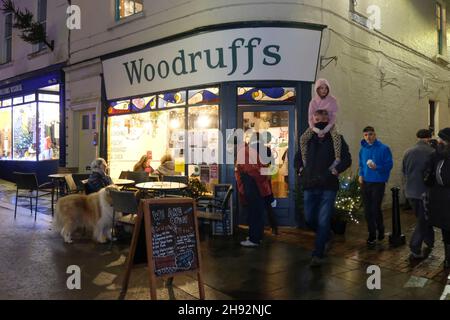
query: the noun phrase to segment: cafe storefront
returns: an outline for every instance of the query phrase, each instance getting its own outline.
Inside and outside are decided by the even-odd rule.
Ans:
[[[0,178],[14,182],[13,172],[36,172],[39,182],[44,182],[48,180],[48,175],[57,172],[58,168],[65,160],[65,152],[63,139],[64,135],[64,111],[62,106],[63,96],[63,77],[61,69],[51,71],[41,71],[20,80],[9,79],[9,83],[0,87]]]
[[[132,170],[135,163],[150,150],[152,157],[151,167],[156,168],[160,165],[160,158],[169,153],[174,160],[176,174],[197,177],[206,184],[210,191],[216,183],[235,183],[233,161],[227,161],[232,150],[228,143],[236,129],[260,131],[267,131],[271,134],[267,146],[271,149],[278,171],[270,177],[274,194],[279,202],[275,211],[280,225],[296,225],[295,200],[295,177],[293,162],[300,133],[307,123],[307,109],[311,94],[311,84],[315,81],[323,26],[286,23],[251,23],[244,26],[232,25],[210,27],[122,52],[111,54],[102,58],[105,97],[102,117],[100,154],[107,158],[111,177],[118,177],[121,171]],[[245,217],[239,216],[238,222],[245,222]]]

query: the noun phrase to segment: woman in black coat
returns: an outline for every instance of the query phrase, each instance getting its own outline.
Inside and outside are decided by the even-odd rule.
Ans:
[[[86,194],[97,192],[101,189],[109,185],[113,184],[112,179],[108,176],[106,172],[108,167],[106,161],[102,158],[96,158],[91,164],[91,168],[92,172],[89,177],[86,186]]]
[[[444,268],[449,269],[450,267],[450,128],[445,128],[440,131],[438,135],[439,136],[437,150],[432,154],[425,181],[428,187],[428,212],[430,224],[441,229],[445,248],[445,253]]]

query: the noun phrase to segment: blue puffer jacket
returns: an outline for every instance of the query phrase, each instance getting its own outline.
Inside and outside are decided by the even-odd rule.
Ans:
[[[359,176],[362,176],[365,182],[387,182],[389,179],[390,172],[393,166],[393,162],[392,155],[390,148],[386,145],[377,140],[370,146],[365,140],[361,140],[361,149],[359,153]],[[375,170],[369,168],[367,164],[367,160],[371,160],[377,165]]]

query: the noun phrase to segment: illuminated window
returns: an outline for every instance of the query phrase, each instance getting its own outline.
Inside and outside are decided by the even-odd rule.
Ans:
[[[109,115],[122,114],[130,113],[130,101],[128,100],[123,100],[119,101],[115,101],[111,102],[108,108],[108,113]]]
[[[10,161],[12,158],[11,150],[12,146],[12,142],[11,121],[11,112],[12,112],[10,107],[6,108],[0,108],[0,159],[5,160],[9,159]]]
[[[59,159],[59,126],[60,122],[59,117],[59,110],[60,106],[59,103],[39,102],[39,154],[38,156],[39,160],[48,160]]]
[[[438,52],[440,55],[444,55],[446,50],[445,51],[446,43],[446,10],[444,6],[440,3],[438,1],[436,4],[436,19],[438,47]]]
[[[201,89],[189,90],[188,95],[188,104],[192,105],[196,104],[219,103],[219,88],[204,88],[206,89]]]
[[[166,108],[170,107],[181,106],[186,104],[186,91],[180,91],[178,92],[172,92],[161,94],[159,95],[158,104],[158,108]]]
[[[15,106],[13,109],[13,160],[30,160],[34,161],[37,160],[36,130],[36,103],[23,104],[25,105]]]
[[[120,20],[121,19],[135,14],[143,11],[143,0],[116,0],[116,20]]]
[[[242,103],[281,102],[295,102],[296,93],[294,88],[280,87],[263,88],[257,87],[239,87],[237,92],[238,96],[238,102]]]
[[[131,102],[131,112],[148,111],[156,108],[156,96],[147,96],[149,97],[136,98],[132,99]]]

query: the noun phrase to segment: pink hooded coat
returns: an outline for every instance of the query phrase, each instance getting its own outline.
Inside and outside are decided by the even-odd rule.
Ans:
[[[314,113],[319,110],[327,110],[329,117],[329,123],[323,131],[327,132],[335,125],[336,121],[336,115],[338,111],[338,106],[337,101],[335,97],[331,95],[331,88],[329,82],[325,79],[318,79],[315,84],[314,89],[314,97],[311,101],[309,105],[309,112],[308,114],[309,126],[311,129],[315,127],[314,117]],[[323,99],[318,95],[317,90],[323,83],[328,87],[329,91],[327,96]]]

